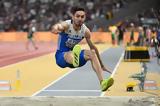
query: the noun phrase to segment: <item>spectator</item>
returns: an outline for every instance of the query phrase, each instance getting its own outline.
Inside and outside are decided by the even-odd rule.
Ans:
[[[60,20],[64,20],[69,19],[70,15],[71,14],[67,11],[70,11],[70,7],[71,7],[76,3],[74,2],[79,2],[79,5],[83,5],[86,9],[87,10],[89,10],[89,13],[87,13],[87,21],[90,20],[94,19],[97,17],[104,17],[108,11],[112,11],[113,7],[113,1],[111,0],[101,0],[101,2],[98,1],[100,0],[88,0],[87,2],[84,0],[38,0],[1,0],[0,3],[0,30],[3,31],[9,31],[13,30],[20,31],[26,31],[28,30],[29,22],[30,24],[33,19],[37,19],[36,24],[40,26],[37,29],[37,31],[42,30],[40,31],[45,31],[49,30],[50,26],[56,22]],[[124,0],[115,0],[114,3],[116,4],[116,8],[118,9],[124,4]]]

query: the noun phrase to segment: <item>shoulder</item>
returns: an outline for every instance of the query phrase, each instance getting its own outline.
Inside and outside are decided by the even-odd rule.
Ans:
[[[59,22],[59,23],[63,28],[64,26],[64,28],[66,31],[69,27],[71,23],[71,21],[70,20],[66,20],[66,21]]]
[[[87,29],[88,31],[88,27],[84,24],[82,24],[82,29],[86,31]]]
[[[64,22],[67,24],[71,24],[71,20],[65,20]]]

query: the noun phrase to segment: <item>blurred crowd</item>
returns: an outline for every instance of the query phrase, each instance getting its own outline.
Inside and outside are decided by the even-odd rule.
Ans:
[[[110,11],[118,11],[118,9],[126,5],[128,5],[126,4],[132,1],[132,0],[85,0],[0,0],[0,31],[28,31],[30,24],[34,23],[35,24],[36,23],[38,32],[39,31],[47,31],[50,29],[51,25],[61,20],[69,19],[69,18],[71,15],[70,11],[71,7],[75,5],[79,5],[84,6],[88,13],[87,16],[87,21],[94,19],[97,17],[104,17]]]
[[[145,12],[139,13],[133,17],[127,19],[123,19],[125,20],[118,23],[117,24],[117,25],[110,26],[108,29],[112,34],[112,43],[114,46],[116,41],[118,45],[119,44],[122,42],[124,35],[125,32],[129,32],[130,33],[130,37],[129,40],[128,45],[145,46],[156,46],[154,45],[160,46],[160,10],[159,8],[153,9],[155,8],[151,8],[148,10],[143,11]],[[135,37],[135,33],[133,32],[138,32],[138,38],[136,41]]]

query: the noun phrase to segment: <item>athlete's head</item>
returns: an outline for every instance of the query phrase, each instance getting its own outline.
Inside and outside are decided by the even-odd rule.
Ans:
[[[80,27],[84,22],[86,18],[86,13],[84,8],[80,7],[76,7],[78,6],[74,7],[71,9],[72,17],[73,22],[75,25]]]

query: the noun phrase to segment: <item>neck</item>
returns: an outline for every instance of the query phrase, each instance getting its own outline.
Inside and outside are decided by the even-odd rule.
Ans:
[[[73,24],[73,28],[77,31],[80,30],[81,26],[76,26],[78,25]]]

